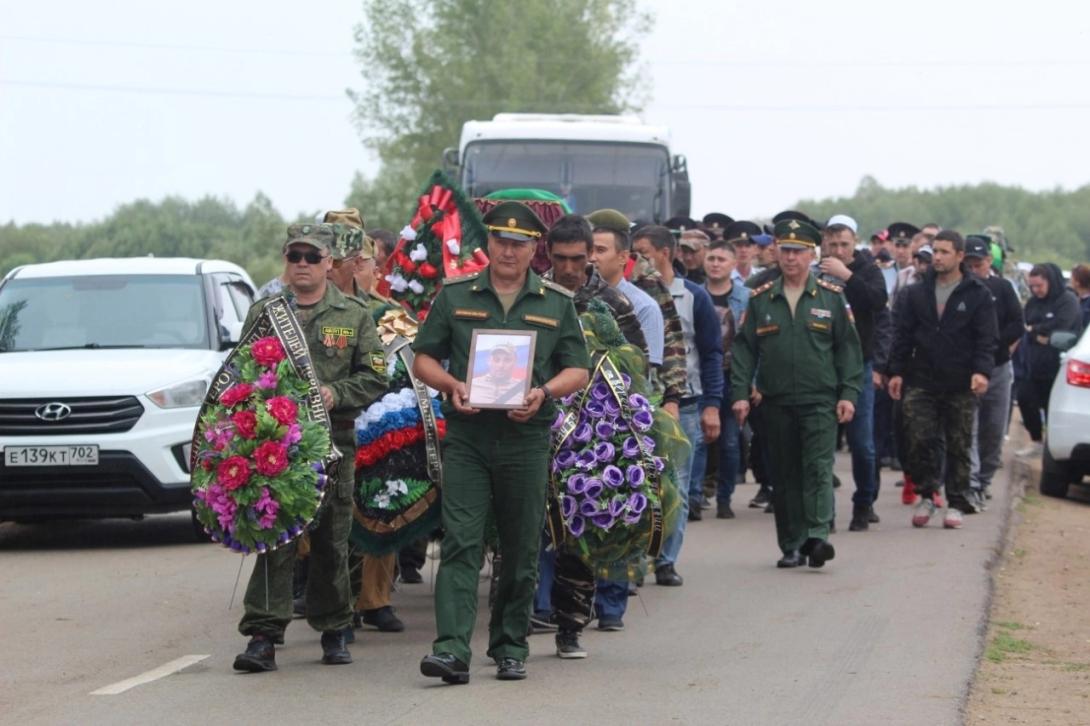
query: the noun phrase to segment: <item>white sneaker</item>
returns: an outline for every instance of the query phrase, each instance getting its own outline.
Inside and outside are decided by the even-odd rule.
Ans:
[[[948,507],[945,512],[943,523],[943,527],[947,529],[956,529],[961,528],[963,521],[963,513],[959,510],[953,507]]]
[[[911,524],[915,527],[923,527],[927,525],[935,512],[935,506],[933,500],[926,498],[921,498],[916,505]]]

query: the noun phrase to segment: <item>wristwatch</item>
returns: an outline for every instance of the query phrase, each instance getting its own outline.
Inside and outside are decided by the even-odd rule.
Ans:
[[[553,396],[547,385],[548,384],[543,384],[538,387],[542,392],[544,396],[544,403],[554,398]]]

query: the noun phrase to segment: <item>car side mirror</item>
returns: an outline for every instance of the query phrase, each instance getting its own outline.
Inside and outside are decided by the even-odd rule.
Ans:
[[[1078,340],[1079,335],[1075,333],[1067,331],[1055,331],[1050,335],[1049,343],[1052,347],[1062,352],[1065,352],[1073,348]]]

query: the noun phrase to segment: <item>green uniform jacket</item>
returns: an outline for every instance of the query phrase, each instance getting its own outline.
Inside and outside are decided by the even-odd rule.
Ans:
[[[783,293],[782,277],[758,287],[750,298],[741,328],[733,343],[732,401],[748,400],[755,371],[757,389],[767,401],[782,405],[800,405],[844,400],[855,403],[862,389],[863,359],[859,340],[849,308],[839,286],[817,279],[810,273],[792,318],[789,304]]]
[[[334,431],[333,438],[342,444],[351,438],[354,446],[354,435],[350,436],[353,422],[363,408],[385,393],[387,387],[385,358],[375,325],[364,301],[342,293],[331,283],[327,283],[324,297],[312,307],[304,309],[302,325],[315,374],[321,384],[330,388],[334,395],[334,406],[330,413]],[[244,329],[252,323],[267,301],[263,299],[250,308]]]
[[[565,368],[589,368],[590,360],[570,292],[552,282],[544,281],[531,270],[509,311],[505,314],[500,300],[491,284],[489,272],[485,271],[447,280],[435,299],[413,344],[413,352],[426,354],[440,361],[449,359],[449,373],[459,381],[466,382],[472,333],[476,329],[533,330],[537,332],[531,386],[540,386]],[[550,424],[557,413],[552,401],[546,403],[529,423]],[[456,420],[472,421],[474,417],[464,417],[457,413],[449,402],[443,402],[443,412],[447,417]]]

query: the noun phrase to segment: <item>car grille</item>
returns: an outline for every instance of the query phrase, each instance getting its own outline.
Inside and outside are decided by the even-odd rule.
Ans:
[[[0,399],[0,435],[13,436],[43,436],[126,432],[134,426],[144,411],[143,407],[134,396],[117,397],[99,397],[32,399]],[[62,403],[71,409],[71,414],[59,421],[44,421],[34,414],[39,407],[54,403]]]

